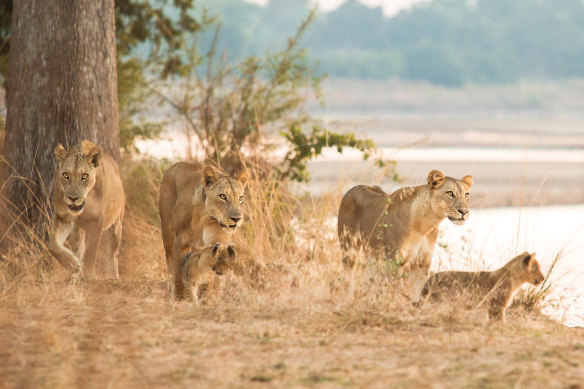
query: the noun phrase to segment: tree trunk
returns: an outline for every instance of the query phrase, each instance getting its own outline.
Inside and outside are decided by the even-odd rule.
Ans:
[[[55,148],[60,142],[67,147],[78,144],[83,139],[87,139],[99,145],[117,160],[119,156],[119,139],[114,0],[19,0],[14,2],[13,7],[7,90],[7,112],[5,145],[4,150],[9,167],[5,169],[6,184],[0,188],[14,210],[27,217],[27,224],[39,222],[39,216],[48,215],[53,173],[56,165]]]

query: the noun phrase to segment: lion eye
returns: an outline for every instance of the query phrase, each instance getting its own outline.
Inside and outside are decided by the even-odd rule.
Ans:
[[[453,192],[452,191],[448,191],[447,193],[446,191],[446,195],[450,198],[454,198],[455,196]]]
[[[68,173],[64,173],[62,174],[65,179],[69,180],[69,174]]]
[[[239,199],[240,203],[244,201],[245,197],[244,196],[240,196]]]
[[[82,175],[82,180],[87,180],[89,176],[87,175],[89,174],[85,173],[83,174]]]
[[[219,194],[219,198],[224,201],[227,201],[227,198],[225,194]]]
[[[468,200],[470,196],[469,193],[465,193],[465,199],[467,199]]]

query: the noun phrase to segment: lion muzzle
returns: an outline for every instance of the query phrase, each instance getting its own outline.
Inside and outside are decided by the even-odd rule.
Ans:
[[[83,210],[85,203],[85,198],[80,199],[80,197],[66,196],[64,200],[66,205],[69,210],[75,212],[79,212]]]
[[[457,209],[458,213],[461,217],[449,216],[447,218],[455,224],[462,224],[468,219],[469,215],[469,210],[467,209]]]

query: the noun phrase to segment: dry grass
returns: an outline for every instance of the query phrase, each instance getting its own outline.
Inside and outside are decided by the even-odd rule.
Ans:
[[[396,280],[386,276],[382,264],[368,264],[349,274],[344,271],[334,226],[328,221],[338,208],[341,195],[299,199],[293,198],[269,176],[251,181],[247,204],[248,221],[241,233],[241,243],[256,257],[286,268],[283,277],[273,276],[265,288],[258,290],[246,280],[224,275],[224,292],[216,306],[201,306],[169,300],[166,290],[164,257],[157,217],[151,211],[157,195],[162,168],[145,161],[122,169],[130,203],[124,223],[124,235],[120,263],[121,281],[88,280],[70,284],[68,274],[47,254],[43,241],[23,235],[0,260],[0,388],[111,387],[364,387],[579,387],[584,377],[582,329],[569,329],[550,321],[535,311],[510,310],[507,325],[485,327],[484,312],[460,311],[455,305],[414,307],[397,292]],[[291,272],[297,282],[289,282]]]

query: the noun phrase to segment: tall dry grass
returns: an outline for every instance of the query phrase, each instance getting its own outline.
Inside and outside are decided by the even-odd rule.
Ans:
[[[363,258],[351,273],[343,269],[335,219],[342,192],[316,198],[292,195],[277,177],[259,166],[247,166],[252,174],[245,203],[246,220],[236,244],[259,261],[265,262],[272,273],[266,283],[257,284],[247,277],[223,276],[223,293],[214,306],[197,306],[187,301],[170,300],[166,285],[166,268],[156,207],[160,180],[169,162],[141,160],[122,162],[121,171],[128,200],[120,259],[120,281],[104,281],[99,275],[72,283],[68,274],[48,253],[45,241],[34,234],[37,229],[21,225],[18,233],[11,234],[10,250],[0,255],[0,387],[16,388],[63,387],[252,387],[317,386],[394,386],[402,383],[415,387],[431,387],[439,376],[446,387],[490,387],[475,384],[500,382],[492,378],[502,369],[513,370],[502,381],[508,387],[520,383],[549,382],[557,378],[525,370],[523,349],[528,348],[538,355],[547,351],[555,364],[576,360],[581,345],[575,336],[544,323],[537,315],[519,310],[507,315],[511,324],[503,329],[485,327],[482,310],[462,311],[456,303],[415,307],[398,292],[398,283],[384,263]],[[570,365],[559,370],[567,380],[577,381],[575,369]],[[538,337],[543,337],[557,345],[551,353]]]
[[[261,287],[247,279],[230,275],[222,277],[224,290],[219,304],[230,305],[245,304],[251,308],[269,304],[280,304],[298,308],[316,307],[329,311],[341,312],[346,321],[359,320],[360,316],[383,318],[388,316],[401,321],[417,321],[429,323],[469,323],[469,313],[461,311],[456,303],[438,306],[429,304],[416,308],[400,294],[395,273],[384,263],[363,258],[352,272],[347,272],[342,265],[342,257],[336,234],[336,215],[342,195],[340,190],[332,194],[319,197],[293,195],[275,173],[263,166],[247,163],[250,174],[245,204],[245,223],[238,233],[237,245],[241,251],[268,265],[269,278]],[[117,285],[138,286],[166,297],[166,267],[162,245],[158,209],[158,199],[161,177],[171,162],[145,159],[135,160],[127,159],[120,165],[128,202],[123,228],[123,239],[119,262],[121,279]],[[45,239],[36,235],[37,228],[28,226],[15,219],[11,221],[16,227],[4,239],[10,239],[9,250],[0,257],[0,298],[8,299],[14,296],[37,296],[50,290],[54,293],[66,293],[70,286],[67,272],[58,265],[48,252]],[[539,311],[549,293],[549,272],[544,289],[520,293],[513,307]],[[96,280],[88,279],[85,290],[83,284],[74,287],[75,293],[87,293],[98,285],[109,285],[100,280],[100,269],[98,265]]]

